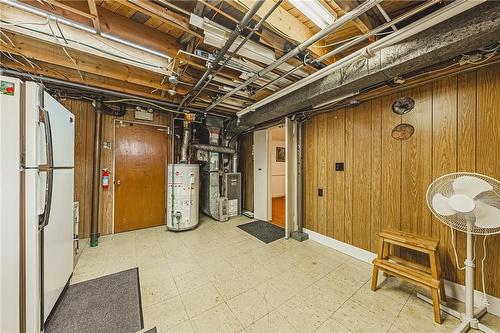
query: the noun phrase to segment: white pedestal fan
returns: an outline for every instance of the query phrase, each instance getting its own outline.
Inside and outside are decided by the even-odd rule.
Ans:
[[[465,315],[445,306],[440,306],[442,310],[462,320],[460,325],[455,329],[454,333],[465,332],[470,328],[478,329],[484,332],[496,332],[478,321],[486,312],[487,303],[474,310],[474,252],[475,254],[473,235],[479,235],[486,236],[500,233],[500,182],[490,177],[479,174],[462,172],[445,175],[435,180],[429,187],[427,191],[427,203],[433,214],[442,222],[454,229],[467,234],[465,269]],[[428,298],[420,294],[417,296],[429,302]],[[483,276],[483,289],[484,287],[484,274]]]

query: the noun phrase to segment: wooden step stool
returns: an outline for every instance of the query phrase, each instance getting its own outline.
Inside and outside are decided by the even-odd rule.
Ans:
[[[400,278],[418,286],[431,290],[434,312],[434,318],[436,323],[441,323],[440,306],[440,300],[446,301],[444,285],[441,275],[441,271],[438,248],[439,241],[400,231],[386,230],[379,233],[379,246],[378,257],[373,260],[373,271],[371,288],[374,292],[377,288],[378,271],[380,270],[388,275]],[[411,262],[397,256],[390,254],[390,245],[413,250],[418,252],[427,254],[429,257],[430,267]]]

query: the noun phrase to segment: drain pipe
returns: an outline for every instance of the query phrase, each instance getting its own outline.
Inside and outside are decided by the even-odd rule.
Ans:
[[[487,0],[468,1],[470,0],[457,0],[426,16],[371,44],[367,47],[350,54],[336,62],[314,73],[309,76],[286,87],[274,94],[269,96],[238,112],[236,116],[240,117],[261,107],[275,100],[291,93],[336,71],[361,59],[369,57],[375,53],[387,47],[400,42],[423,31],[485,2]]]
[[[94,124],[95,122],[94,143],[93,168],[92,193],[92,203],[91,208],[92,212],[91,219],[90,247],[94,247],[98,245],[99,234],[98,229],[99,207],[99,198],[100,176],[101,171],[100,168],[101,144],[102,128],[102,122],[103,104],[102,99],[97,99],[95,102],[95,117]]]
[[[292,238],[298,241],[303,241],[308,239],[308,234],[303,232],[303,222],[304,218],[303,209],[303,159],[302,161],[303,153],[303,122],[297,122],[297,133],[298,137],[297,148],[297,191],[296,189],[297,197],[297,219],[298,227],[297,231],[291,232],[291,238]]]
[[[340,27],[363,14],[383,0],[367,0],[362,4],[335,21],[331,24],[314,35],[268,66],[255,74],[240,85],[227,93],[208,107],[204,112],[208,112],[225,100],[251,84],[255,81],[273,70],[291,58],[296,56],[318,41],[322,39],[340,28]]]
[[[255,2],[255,3],[236,26],[229,36],[223,48],[218,51],[216,56],[214,60],[207,62],[207,69],[203,75],[192,89],[182,100],[179,105],[177,109],[179,111],[187,100],[191,97],[191,92],[198,90],[212,72],[214,67],[217,67],[233,43],[240,34],[242,30],[246,27],[253,17],[264,3],[266,0],[259,0]]]

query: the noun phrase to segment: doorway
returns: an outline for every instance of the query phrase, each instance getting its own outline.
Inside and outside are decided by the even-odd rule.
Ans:
[[[160,126],[119,120],[115,120],[114,124],[115,138],[114,165],[114,233],[122,232],[157,226],[165,224],[165,181],[168,145],[168,133],[166,128]]]
[[[271,180],[270,184],[271,190],[271,222],[274,224],[283,228],[285,227],[285,220],[286,216],[285,205],[286,196],[285,189],[286,176],[285,171],[285,162],[286,155],[285,130],[284,125],[279,125],[270,129],[269,128],[270,134],[269,147]]]

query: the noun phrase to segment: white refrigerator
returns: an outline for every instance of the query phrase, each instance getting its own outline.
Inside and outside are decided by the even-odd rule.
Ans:
[[[15,78],[0,76],[1,83],[0,102],[0,218],[0,332],[5,333],[25,331],[30,333],[43,331],[45,322],[68,282],[73,270],[73,217],[72,210],[74,198],[74,134],[75,120],[73,115],[52,97],[36,82],[24,82]]]

